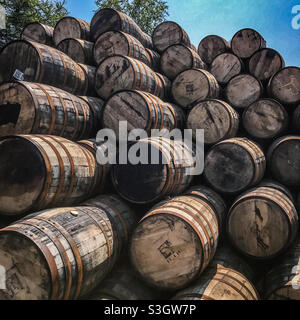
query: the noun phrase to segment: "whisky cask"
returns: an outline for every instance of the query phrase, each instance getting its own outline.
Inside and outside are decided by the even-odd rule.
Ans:
[[[274,180],[270,179],[263,179],[258,186],[261,187],[269,187],[280,191],[286,195],[294,204],[295,201],[294,196],[293,196],[288,188]]]
[[[93,66],[82,64],[78,63],[79,66],[85,75],[86,79],[85,88],[84,90],[85,94],[83,95],[87,95],[93,97],[98,97],[98,96],[95,90],[95,80],[97,68]]]
[[[53,37],[54,28],[50,26],[37,22],[33,22],[28,24],[23,28],[21,35],[21,39],[23,40],[27,40],[37,42],[46,45],[50,46],[54,46]]]
[[[146,55],[148,59],[148,64],[152,70],[153,69],[156,72],[161,72],[160,69],[160,57],[159,53],[148,48],[145,48],[146,52]]]

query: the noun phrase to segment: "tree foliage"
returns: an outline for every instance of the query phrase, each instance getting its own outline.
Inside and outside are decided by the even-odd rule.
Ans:
[[[145,33],[151,34],[156,26],[160,23],[164,21],[168,15],[168,6],[166,1],[160,0],[96,0],[96,5],[101,9],[106,7],[115,9],[123,12],[130,16],[141,28]]]

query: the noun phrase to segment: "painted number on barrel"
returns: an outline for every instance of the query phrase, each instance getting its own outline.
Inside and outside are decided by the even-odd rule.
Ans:
[[[171,242],[167,240],[158,248],[159,251],[166,260],[169,263],[173,262],[175,258],[176,258],[180,255],[181,251],[179,250],[175,250],[173,247]]]

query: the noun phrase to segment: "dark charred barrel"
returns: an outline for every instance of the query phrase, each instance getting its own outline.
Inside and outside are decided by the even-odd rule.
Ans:
[[[190,109],[196,101],[202,101],[208,99],[214,99],[218,98],[220,93],[220,89],[217,81],[213,75],[207,71],[198,69],[189,69],[179,74],[174,80],[172,84],[172,88],[171,92],[174,99],[177,104],[184,108]]]
[[[57,49],[63,52],[71,58],[78,63],[79,63],[87,65],[93,65],[95,64],[93,54],[93,48],[94,44],[91,42],[85,40],[79,39],[70,38],[62,40],[57,46]]]
[[[210,67],[210,71],[221,85],[225,85],[234,77],[238,75],[243,71],[244,67],[242,60],[237,56],[231,53],[223,53],[219,55],[212,61],[212,63]]]
[[[95,43],[93,51],[94,59],[98,66],[105,58],[115,55],[119,55],[128,56],[134,58],[150,66],[147,54],[145,49],[143,45],[136,39],[132,36],[123,32],[119,31],[107,31],[99,36]]]
[[[176,45],[169,46],[161,55],[160,63],[160,67],[162,71],[169,79],[173,79],[180,73],[185,70],[194,68],[199,69],[206,69],[206,66],[201,59],[197,53],[193,50],[182,44],[174,44]]]
[[[99,285],[111,271],[120,256],[120,250],[126,246],[125,239],[119,231],[109,219],[105,211],[96,207],[74,207],[48,210],[33,214],[0,231],[0,250],[1,264],[10,272],[6,280],[7,289],[0,292],[1,299],[16,300],[75,300],[88,294]],[[132,223],[124,218],[125,224],[131,227]],[[16,278],[18,285],[14,285]]]
[[[198,47],[198,53],[202,60],[207,64],[211,64],[214,59],[220,54],[230,51],[230,44],[223,38],[219,36],[215,35],[210,35],[202,39]]]
[[[87,80],[86,81],[85,89],[84,90],[85,94],[83,95],[86,95],[94,97],[98,97],[98,96],[95,90],[95,80],[97,68],[93,66],[82,64],[78,63],[79,67],[81,68],[84,73]]]
[[[300,186],[300,169],[299,165],[300,153],[300,136],[286,136],[278,139],[271,145],[268,151],[267,157],[268,161],[268,166],[273,178],[277,180],[281,183],[287,186]]]
[[[196,129],[204,129],[204,142],[207,144],[216,144],[222,140],[231,138],[235,137],[239,128],[239,115],[230,105],[225,102],[215,99],[214,99],[196,103],[193,108],[189,113],[187,121],[186,127],[193,130],[193,138],[196,139]]]
[[[51,86],[29,82],[19,82],[6,83],[0,86],[0,137],[16,134],[43,134],[59,136],[72,140],[78,140],[84,138],[89,138],[92,133],[93,127],[94,116],[91,111],[88,104],[78,97],[60,89]]]
[[[177,23],[170,21],[165,21],[158,25],[155,29],[152,36],[153,44],[154,47],[157,52],[161,53],[171,45],[180,44],[186,45],[186,46],[191,48],[191,44],[190,39],[188,35],[183,28],[178,25]]]
[[[0,141],[0,210],[1,214],[11,216],[19,216],[25,213],[41,210],[47,208],[72,205],[77,204],[99,192],[97,191],[102,182],[102,166],[98,165],[93,154],[76,143],[60,137],[44,135],[20,135],[3,138]]]
[[[236,76],[229,81],[225,90],[225,94],[227,102],[232,106],[236,108],[247,108],[247,107],[261,98],[263,94],[263,87],[260,81],[254,77],[248,74],[242,74]]]
[[[239,31],[233,36],[231,43],[231,48],[234,54],[235,54],[241,58],[244,59],[250,58],[255,52],[261,49],[266,47],[266,42],[262,36],[256,31],[252,29],[247,28]]]
[[[286,67],[277,72],[270,80],[268,87],[268,92],[269,96],[277,100],[283,104],[290,105],[298,105],[300,102],[300,68],[296,67]]]
[[[148,64],[151,68],[152,69],[157,72],[160,72],[160,55],[156,52],[150,49],[146,48],[146,53],[148,60]]]
[[[211,261],[215,253],[219,240],[219,227],[218,219],[213,207],[203,200],[199,198],[191,196],[180,196],[164,202],[156,206],[145,215],[135,230],[131,241],[130,252],[131,260],[135,268],[143,278],[145,282],[160,289],[175,290],[182,289],[197,279],[203,272]]]
[[[285,67],[285,62],[282,56],[276,51],[272,49],[268,48],[264,48],[254,53],[251,57],[249,61],[249,72],[258,79],[263,82],[268,81],[274,74],[280,70]]]
[[[291,199],[285,194],[277,189],[269,187],[259,187],[249,191],[241,196],[235,201],[228,214],[226,227],[228,236],[233,245],[242,253],[249,257],[260,259],[271,259],[282,253],[292,244],[296,237],[299,225],[297,211]]]
[[[161,199],[169,195],[175,195],[184,192],[189,186],[193,180],[192,171],[195,166],[195,160],[193,157],[193,151],[185,144],[181,141],[155,137],[141,140],[135,145],[141,148],[141,158],[147,156],[148,164],[144,162],[137,165],[131,162],[127,164],[120,164],[113,167],[112,174],[113,183],[118,193],[125,199],[133,203],[141,204],[152,203]],[[130,183],[135,180],[135,183]]]
[[[207,154],[205,161],[205,167],[204,174],[207,181],[216,191],[227,194],[234,194],[239,193],[255,185],[261,181],[264,175],[266,167],[266,160],[263,151],[253,142],[245,138],[235,138],[223,141],[213,146]]]
[[[260,99],[252,104],[244,111],[243,116],[243,125],[245,129],[252,137],[260,139],[269,139],[280,136],[281,133],[285,131],[289,123],[289,118],[288,114],[285,109],[280,103],[275,100],[271,99]]]
[[[18,70],[24,74],[24,80],[27,81],[42,83],[58,87],[64,90],[77,95],[84,95],[87,80],[85,74],[77,63],[59,50],[32,41],[18,40],[10,43],[3,48],[0,54],[0,83],[5,82],[12,81],[15,71]]]
[[[53,37],[54,28],[50,26],[38,22],[34,22],[26,25],[23,30],[21,34],[21,39],[24,40],[34,41],[42,44],[50,46],[54,46]]]
[[[289,189],[283,185],[274,180],[270,179],[263,179],[258,186],[261,187],[268,187],[279,190],[280,191],[290,198],[290,199],[293,203],[295,200]]]
[[[80,39],[89,41],[90,39],[90,23],[84,20],[72,17],[65,17],[60,20],[59,20],[54,29],[54,33],[53,37],[55,45],[58,45],[62,40],[70,38],[76,39]]]

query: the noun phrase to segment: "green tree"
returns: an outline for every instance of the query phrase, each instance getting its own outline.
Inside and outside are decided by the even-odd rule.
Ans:
[[[0,45],[19,38],[22,30],[24,26],[28,23],[37,21],[51,26],[55,25],[57,21],[68,14],[68,12],[65,7],[66,0],[54,0],[56,1],[48,0],[0,0],[0,4],[5,8],[6,12],[6,30],[0,30]]]
[[[97,6],[101,9],[106,7],[115,9],[123,12],[132,18],[141,28],[145,33],[151,34],[156,26],[160,23],[164,21],[168,15],[168,6],[166,1],[158,0],[97,0],[95,2]]]

